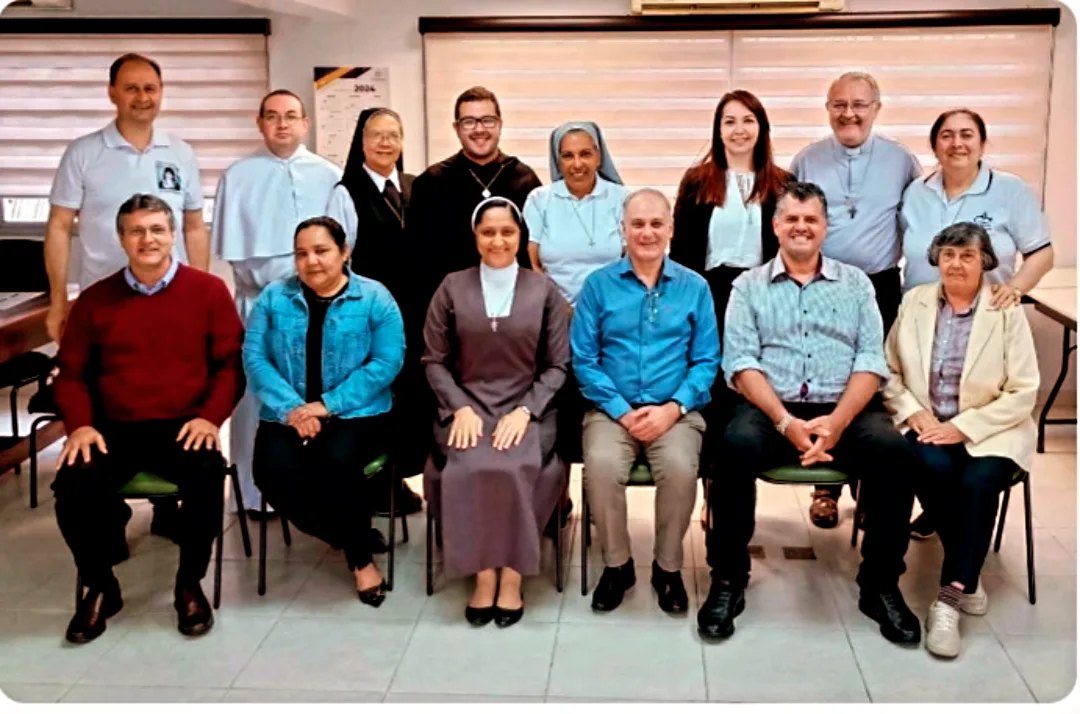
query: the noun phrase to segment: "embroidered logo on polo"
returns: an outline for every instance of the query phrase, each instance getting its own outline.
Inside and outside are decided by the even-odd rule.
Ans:
[[[156,167],[157,185],[159,190],[168,191],[182,191],[182,186],[179,168],[174,164],[161,161],[155,161]]]
[[[993,225],[993,218],[985,211],[972,219],[973,222],[989,232]]]

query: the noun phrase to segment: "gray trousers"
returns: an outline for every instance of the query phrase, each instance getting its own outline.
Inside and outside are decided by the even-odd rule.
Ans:
[[[683,539],[689,525],[696,496],[699,458],[705,423],[699,412],[693,411],[684,416],[667,432],[654,442],[645,444],[633,438],[625,428],[600,410],[586,412],[583,422],[583,443],[584,461],[583,482],[599,541],[605,566],[617,567],[626,563],[631,556],[625,492],[631,466],[642,452],[649,465],[656,485],[654,558],[662,569],[671,572],[681,570],[683,563]]]

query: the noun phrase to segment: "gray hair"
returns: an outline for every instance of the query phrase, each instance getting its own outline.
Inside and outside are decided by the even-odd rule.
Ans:
[[[176,226],[174,214],[169,204],[157,196],[150,194],[135,193],[120,206],[116,218],[116,229],[118,235],[123,236],[123,217],[139,211],[161,212],[165,214],[170,231],[175,232]]]
[[[941,250],[946,247],[964,247],[976,245],[980,248],[982,268],[983,272],[995,269],[999,265],[999,261],[994,251],[988,232],[981,226],[972,222],[960,222],[945,228],[934,237],[927,251],[927,259],[931,266],[938,266]]]
[[[644,187],[635,190],[629,193],[624,200],[623,205],[623,211],[625,216],[626,210],[634,199],[640,196],[649,195],[660,199],[664,204],[669,215],[672,213],[672,206],[670,201],[666,195],[657,189],[649,187]]]
[[[792,198],[801,203],[806,202],[815,198],[819,200],[822,208],[822,212],[827,221],[828,211],[827,200],[823,191],[817,184],[809,182],[790,181],[782,186],[778,195],[773,218],[781,216],[788,198]]]
[[[879,86],[875,78],[870,73],[859,71],[850,71],[842,74],[833,81],[830,85],[827,94],[830,94],[837,85],[843,81],[847,80],[856,81],[863,81],[869,86],[872,92],[874,102],[880,102],[880,91]]]

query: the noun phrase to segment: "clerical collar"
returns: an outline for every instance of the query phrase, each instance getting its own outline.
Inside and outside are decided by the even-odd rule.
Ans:
[[[838,150],[841,155],[854,158],[870,151],[872,143],[874,140],[875,136],[871,133],[865,141],[860,145],[856,147],[848,147],[842,144],[836,139],[835,134],[832,138],[834,143],[834,148]]]
[[[495,158],[491,161],[485,164],[481,164],[477,163],[468,157],[462,149],[459,153],[460,158],[465,162],[467,168],[471,169],[478,172],[487,172],[498,169],[510,158],[499,150]]]
[[[299,159],[305,156],[309,153],[305,145],[300,144],[294,152],[289,157],[285,158],[280,157],[275,154],[267,147],[265,145],[262,147],[265,154],[270,159],[284,163],[290,163]]]
[[[395,165],[389,176],[385,176],[372,169],[366,162],[362,165],[364,169],[381,193],[385,188],[386,180],[391,181],[397,190],[401,192],[401,184],[398,170]]]

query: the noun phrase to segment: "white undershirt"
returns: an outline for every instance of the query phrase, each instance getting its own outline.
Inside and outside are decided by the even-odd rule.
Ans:
[[[727,176],[727,190],[723,207],[713,206],[708,229],[708,243],[705,269],[710,270],[721,265],[742,268],[756,267],[762,263],[761,235],[762,219],[760,202],[744,203],[739,187],[738,173],[729,168]],[[750,173],[750,186],[754,179]]]
[[[519,267],[516,261],[510,265],[503,268],[493,268],[483,263],[480,264],[480,277],[486,315],[490,318],[499,318],[509,316]]]

